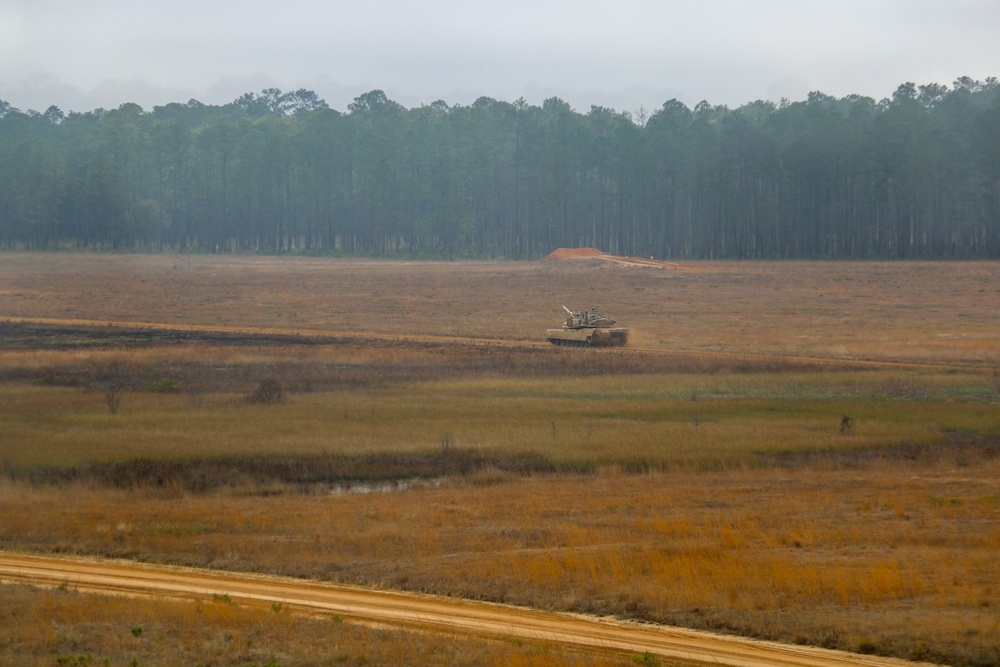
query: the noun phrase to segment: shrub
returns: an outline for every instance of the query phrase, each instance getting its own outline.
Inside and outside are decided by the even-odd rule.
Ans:
[[[245,398],[248,403],[271,405],[282,402],[284,398],[283,390],[280,384],[272,378],[267,378],[261,382],[255,390]]]
[[[180,393],[182,390],[182,386],[178,381],[171,378],[161,378],[159,379],[150,381],[146,384],[146,388],[149,392],[156,393]]]
[[[850,435],[853,429],[853,418],[845,414],[842,417],[840,423],[839,431],[841,435]]]

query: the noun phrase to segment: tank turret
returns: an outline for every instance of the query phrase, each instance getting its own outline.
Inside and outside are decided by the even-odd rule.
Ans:
[[[602,315],[593,307],[588,311],[572,311],[563,305],[563,309],[569,314],[563,328],[570,329],[595,328],[608,328],[616,324],[615,320]]]
[[[616,320],[602,315],[593,307],[588,310],[580,311],[575,311],[563,306],[563,310],[567,313],[567,317],[561,329],[548,329],[547,334],[549,342],[555,345],[584,346],[622,346],[626,344],[628,335],[628,329],[614,327]]]

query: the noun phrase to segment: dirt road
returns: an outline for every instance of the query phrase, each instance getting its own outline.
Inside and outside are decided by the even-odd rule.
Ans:
[[[596,649],[662,656],[746,667],[842,667],[846,665],[897,666],[916,664],[892,659],[722,636],[671,627],[635,624],[455,599],[333,585],[294,579],[140,564],[118,561],[33,556],[0,552],[0,581],[47,586],[64,585],[81,591],[111,594],[210,600],[222,595],[239,604],[274,604],[306,613],[336,614],[344,618],[415,629],[466,633],[474,635],[545,641]]]

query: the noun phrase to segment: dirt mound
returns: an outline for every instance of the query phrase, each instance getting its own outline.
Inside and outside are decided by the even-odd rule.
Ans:
[[[594,248],[559,248],[542,259],[544,261],[579,260],[599,260],[610,263],[623,265],[686,270],[701,270],[712,269],[713,267],[683,265],[678,263],[658,261],[659,260],[612,255]]]
[[[594,248],[559,248],[545,257],[543,261],[551,261],[569,259],[583,259],[602,258],[609,257],[604,252]]]

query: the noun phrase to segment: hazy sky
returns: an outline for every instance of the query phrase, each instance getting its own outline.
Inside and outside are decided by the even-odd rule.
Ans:
[[[657,108],[673,97],[691,106],[702,100],[733,107],[758,99],[802,99],[814,89],[838,97],[855,93],[884,99],[903,82],[950,84],[961,75],[979,79],[1000,75],[1000,0],[201,0],[0,0],[0,98],[23,110],[55,106],[80,112],[134,101],[145,107],[194,99],[217,105],[265,88],[312,89],[339,111],[360,94],[376,88],[409,108],[441,100],[465,105],[484,95],[510,102],[522,96],[532,105],[556,95],[583,113],[595,104],[626,111]]]

